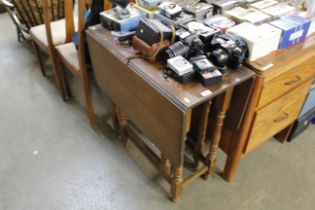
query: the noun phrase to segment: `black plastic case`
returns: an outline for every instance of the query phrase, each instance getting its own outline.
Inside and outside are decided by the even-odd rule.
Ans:
[[[167,69],[172,72],[172,77],[178,81],[182,83],[187,83],[191,81],[194,77],[195,73],[195,71],[185,74],[181,76],[177,75],[175,72],[170,69]]]
[[[308,128],[310,123],[312,119],[315,115],[315,108],[313,108],[313,109],[306,113],[304,115],[297,119],[288,138],[288,141],[292,141],[293,140],[304,131]]]
[[[163,41],[168,39],[171,37],[172,33],[171,29],[159,21],[158,20],[150,19],[151,20],[145,19],[141,19],[140,22],[136,32],[136,36],[145,42],[149,45],[160,42],[161,37],[160,30],[163,32]]]
[[[221,81],[222,75],[219,70],[214,70],[216,71],[196,71],[197,77],[200,82],[205,86],[212,85],[219,83]],[[213,75],[216,73],[220,73],[220,75]]]

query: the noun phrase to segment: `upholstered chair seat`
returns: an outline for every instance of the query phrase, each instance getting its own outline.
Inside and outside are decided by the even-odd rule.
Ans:
[[[55,47],[60,57],[68,69],[73,73],[78,76],[80,75],[80,70],[79,61],[78,52],[74,43],[73,42],[69,42],[71,43],[63,44]]]
[[[66,39],[66,32],[65,19],[60,19],[62,20],[59,20],[52,22],[51,23],[52,34],[53,40],[54,45],[57,46],[61,44],[64,44]],[[31,28],[30,33],[33,40],[43,48],[47,48],[48,46],[48,42],[46,33],[46,29],[44,24],[43,24]],[[76,28],[75,30],[77,31],[78,20],[77,16],[75,19],[74,17],[74,21]]]

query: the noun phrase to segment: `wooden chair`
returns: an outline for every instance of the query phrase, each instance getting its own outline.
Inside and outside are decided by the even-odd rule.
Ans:
[[[4,5],[6,10],[10,16],[13,22],[17,28],[17,33],[19,42],[26,39],[25,36],[26,34],[28,36],[32,27],[39,25],[44,24],[43,15],[43,5],[42,1],[38,0],[0,0],[0,2]],[[51,15],[53,21],[62,19],[64,16],[64,3],[63,5],[64,0],[52,0],[53,5],[50,9]]]
[[[72,74],[80,79],[82,84],[85,99],[87,108],[88,115],[92,129],[96,129],[96,122],[92,100],[91,96],[90,87],[89,77],[86,64],[85,37],[85,26],[84,15],[86,11],[86,0],[79,0],[78,31],[78,50],[74,43],[70,40],[66,40],[66,44],[56,46],[56,50],[59,60],[61,61],[59,66],[62,78],[63,78],[66,96],[69,97],[71,96],[71,92],[66,74],[65,69],[68,69]],[[70,5],[66,8],[70,10],[65,12],[66,16],[67,26],[66,32],[72,37],[74,33],[74,24],[71,8],[72,1],[69,1],[66,3]],[[48,34],[48,39],[51,44],[51,38]],[[47,31],[50,31],[49,24],[48,25]]]
[[[77,17],[74,18],[63,18],[56,20],[56,17],[74,16],[74,14],[69,14],[69,11],[73,11],[73,8],[69,8],[70,6],[73,7],[73,3],[72,0],[44,0],[42,5],[43,9],[43,18],[44,24],[38,25],[30,28],[30,33],[33,44],[40,66],[43,76],[46,76],[46,74],[40,52],[41,51],[49,55],[51,61],[57,87],[63,99],[66,100],[66,96],[65,94],[61,76],[62,76],[57,66],[57,57],[55,46],[65,43],[72,39],[71,33],[66,30],[68,25],[75,25],[74,23],[70,23],[68,19],[74,20],[77,23]],[[61,13],[65,13],[62,16]],[[58,9],[56,12],[56,7]]]

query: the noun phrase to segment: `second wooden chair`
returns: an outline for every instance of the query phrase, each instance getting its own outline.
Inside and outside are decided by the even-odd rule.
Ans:
[[[65,92],[68,97],[70,97],[71,93],[65,69],[68,69],[72,74],[80,79],[82,86],[86,103],[87,111],[91,126],[94,129],[96,129],[96,122],[92,100],[90,86],[89,74],[87,68],[86,64],[85,37],[85,23],[86,1],[84,0],[79,0],[79,12],[78,19],[79,17],[78,26],[78,50],[73,41],[68,41],[68,43],[56,46],[57,56],[61,62],[59,66],[62,76],[64,83]],[[67,26],[67,30],[73,37],[74,33],[74,22],[72,12],[68,11],[65,16],[66,20],[69,24]],[[71,5],[72,0],[67,2]],[[74,8],[69,6],[68,8]]]

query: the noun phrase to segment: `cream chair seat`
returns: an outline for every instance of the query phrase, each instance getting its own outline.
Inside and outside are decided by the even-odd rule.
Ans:
[[[57,21],[51,22],[51,26],[53,41],[54,45],[57,46],[65,43],[66,36],[66,32],[65,19],[62,19]],[[46,33],[46,29],[44,24],[43,24],[31,28],[30,33],[32,38],[38,44],[39,44],[42,49],[48,47],[48,42]],[[74,19],[75,26],[79,25],[78,24],[78,19],[76,16]],[[77,27],[76,26],[75,31],[77,31]]]
[[[79,61],[78,52],[74,43],[73,42],[69,42],[71,43],[63,44],[55,47],[59,55],[60,59],[62,59],[63,62],[70,71],[77,76],[80,76],[80,70]]]

